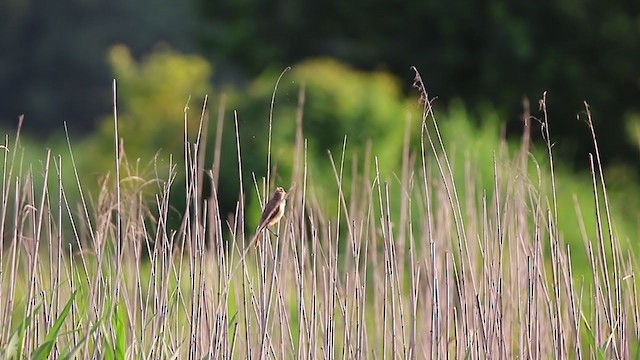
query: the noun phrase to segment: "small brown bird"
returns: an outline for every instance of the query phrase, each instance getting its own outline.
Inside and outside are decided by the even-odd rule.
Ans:
[[[257,240],[262,232],[269,227],[278,223],[284,214],[287,194],[283,187],[277,187],[271,199],[268,201],[263,210],[261,218],[253,241],[256,241],[256,248],[259,244]]]

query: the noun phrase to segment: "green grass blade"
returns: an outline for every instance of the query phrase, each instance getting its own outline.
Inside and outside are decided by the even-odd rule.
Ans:
[[[60,357],[61,359],[66,360],[76,359],[81,357],[80,352],[84,347],[86,343],[89,339],[97,330],[101,326],[103,321],[104,321],[104,317],[97,320],[88,333],[79,341],[77,345],[66,354]]]
[[[0,354],[2,358],[7,359],[18,359],[22,358],[22,345],[24,342],[24,337],[28,326],[31,321],[32,316],[29,316],[23,320],[18,327],[11,336],[8,342],[6,347],[0,350]],[[34,312],[39,309],[40,305],[38,305],[34,308]]]
[[[126,315],[120,306],[114,314],[114,318],[116,329],[116,335],[115,350],[116,358],[121,359],[125,359],[126,337],[125,319]]]
[[[32,357],[32,359],[39,360],[48,358],[59,334],[61,328],[63,324],[69,313],[75,299],[77,292],[78,291],[74,291],[71,296],[67,302],[60,315],[56,320],[53,326],[49,330],[45,338],[43,343],[37,348]]]

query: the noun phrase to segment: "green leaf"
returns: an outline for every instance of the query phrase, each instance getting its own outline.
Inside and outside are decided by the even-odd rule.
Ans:
[[[117,309],[114,313],[114,319],[116,332],[115,347],[115,355],[117,359],[125,359],[125,348],[126,336],[125,319],[126,315],[123,311],[121,307],[117,307]]]
[[[599,360],[603,360],[607,357],[605,357],[605,352],[603,348],[597,346],[596,340],[587,319],[582,311],[581,311],[580,315],[585,325],[586,331],[587,329],[588,341],[589,345],[595,350],[595,354],[597,359]]]
[[[110,329],[115,329],[115,336],[113,344],[106,335],[103,339],[104,343],[104,353],[103,355],[105,360],[114,359],[121,359],[125,358],[126,348],[126,314],[121,306],[116,305],[115,308],[112,308],[111,314],[106,317],[111,320]],[[105,331],[105,333],[110,333],[110,331]]]
[[[0,355],[2,355],[2,358],[9,359],[18,359],[22,358],[22,349],[24,341],[24,337],[28,326],[31,321],[32,316],[28,316],[22,321],[18,327],[14,332],[10,338],[8,342],[6,347],[0,351]],[[34,313],[39,309],[40,305],[39,303],[33,310]]]
[[[80,358],[79,354],[85,345],[88,340],[97,330],[101,325],[104,318],[99,318],[96,322],[85,336],[85,337],[80,340],[77,345],[66,354],[60,357],[64,360],[68,360]]]
[[[49,356],[59,334],[61,328],[65,320],[69,313],[75,299],[77,292],[78,291],[74,291],[71,296],[67,302],[60,315],[56,320],[53,326],[49,330],[45,338],[43,343],[37,348],[32,357],[32,359],[38,360],[41,359],[47,359]]]

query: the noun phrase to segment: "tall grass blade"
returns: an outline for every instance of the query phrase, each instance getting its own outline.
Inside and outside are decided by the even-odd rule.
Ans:
[[[54,324],[49,330],[46,335],[43,342],[36,350],[32,356],[32,359],[37,360],[43,359],[48,359],[59,335],[60,335],[60,330],[66,319],[69,314],[77,293],[77,289],[71,295],[65,306],[59,316],[56,320]]]

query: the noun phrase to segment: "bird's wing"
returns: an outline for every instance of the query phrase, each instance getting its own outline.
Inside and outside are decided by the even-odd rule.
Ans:
[[[272,217],[275,212],[279,210],[277,206],[275,206],[277,201],[275,198],[271,198],[267,203],[264,208],[263,211],[257,230],[259,232],[264,229],[267,225],[267,224],[266,220]],[[270,211],[266,210],[270,209]]]

